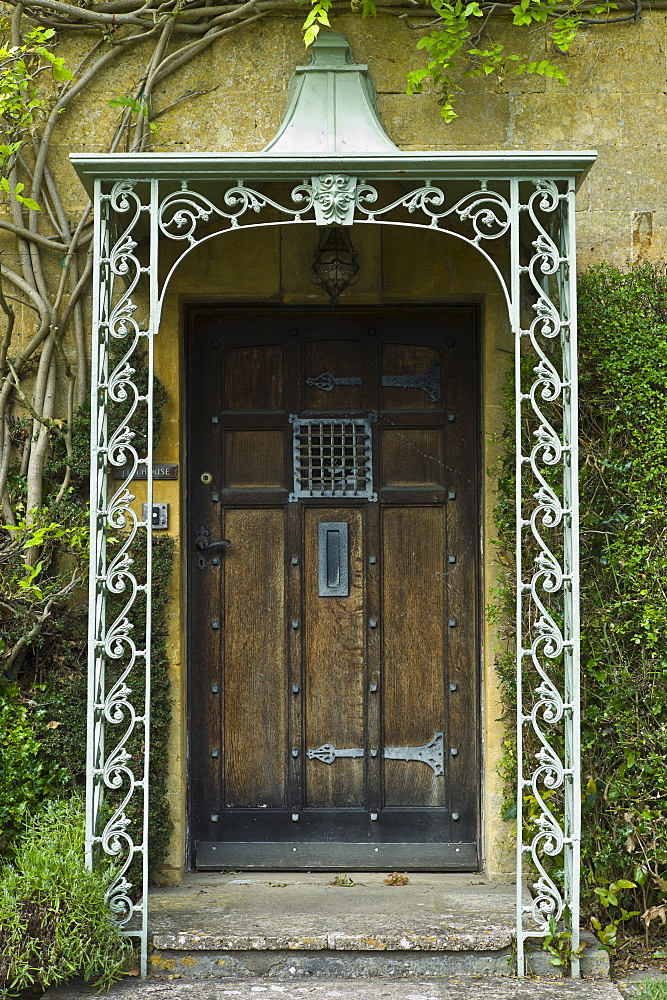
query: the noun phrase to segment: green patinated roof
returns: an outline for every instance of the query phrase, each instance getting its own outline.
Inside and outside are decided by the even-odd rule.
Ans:
[[[312,47],[310,65],[297,68],[290,82],[287,105],[282,124],[276,136],[265,148],[264,152],[284,156],[307,153],[339,156],[401,153],[387,135],[377,113],[375,88],[365,65],[353,64],[350,46],[346,38],[338,32],[320,33]]]

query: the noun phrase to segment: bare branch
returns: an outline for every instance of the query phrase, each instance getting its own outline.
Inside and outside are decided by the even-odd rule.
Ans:
[[[19,47],[22,40],[20,27],[23,10],[23,3],[18,3],[13,13],[12,18],[11,30],[12,46]]]
[[[55,242],[50,238],[42,236],[36,232],[32,232],[24,227],[16,225],[5,220],[0,220],[0,229],[10,232],[18,236],[27,241],[31,241],[40,245],[47,249],[60,253],[67,252],[68,246],[62,243]]]
[[[6,367],[7,353],[11,342],[13,329],[15,320],[15,314],[14,310],[5,297],[2,281],[2,266],[0,263],[0,308],[5,314],[7,318],[5,329],[0,347],[0,374],[4,373]]]

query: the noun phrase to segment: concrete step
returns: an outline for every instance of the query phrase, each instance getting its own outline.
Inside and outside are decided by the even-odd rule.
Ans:
[[[407,885],[389,886],[379,873],[348,874],[351,885],[341,885],[341,878],[328,873],[191,873],[179,887],[154,890],[148,903],[153,950],[149,960],[155,976],[176,975],[184,979],[269,977],[273,979],[391,977],[513,976],[513,958],[515,889],[513,885],[487,881],[480,875],[409,873]],[[587,975],[608,975],[608,968],[593,939],[584,958]],[[558,974],[540,951],[532,959],[533,971],[544,976]]]

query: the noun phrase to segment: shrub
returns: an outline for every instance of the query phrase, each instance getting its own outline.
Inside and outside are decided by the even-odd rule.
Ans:
[[[28,817],[46,797],[51,796],[62,788],[67,779],[66,771],[55,762],[47,760],[41,744],[35,736],[33,728],[37,721],[35,717],[31,719],[25,706],[19,702],[18,688],[14,685],[6,685],[4,690],[0,689],[0,858],[12,858],[16,843]]]
[[[5,866],[0,876],[0,997],[15,997],[31,985],[45,988],[77,976],[108,986],[117,976],[131,954],[131,946],[112,923],[104,896],[109,876],[88,872],[84,865],[84,822],[82,805],[77,799],[50,802],[27,826],[13,863]]]

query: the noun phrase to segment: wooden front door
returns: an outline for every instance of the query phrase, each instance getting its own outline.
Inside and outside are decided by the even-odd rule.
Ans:
[[[199,868],[476,869],[478,862],[479,787],[478,710],[479,615],[478,376],[476,312],[473,307],[315,310],[191,307],[187,330],[189,777],[193,863]]]

